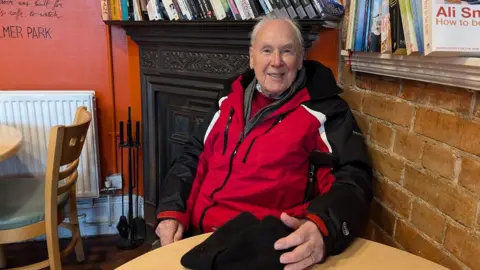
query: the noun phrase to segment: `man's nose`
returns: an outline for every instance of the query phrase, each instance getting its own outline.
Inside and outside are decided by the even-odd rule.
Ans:
[[[272,56],[271,65],[274,66],[280,66],[282,64],[282,60],[280,52],[276,50],[276,52],[275,50]]]

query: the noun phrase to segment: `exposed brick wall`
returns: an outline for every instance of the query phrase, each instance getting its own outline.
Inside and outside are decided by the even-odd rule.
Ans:
[[[344,90],[343,96],[350,105],[367,141],[375,169],[374,190],[375,198],[371,207],[371,220],[364,237],[413,253],[443,265],[451,269],[480,269],[480,93],[458,88],[360,73],[352,74],[346,66],[341,73],[340,80]]]

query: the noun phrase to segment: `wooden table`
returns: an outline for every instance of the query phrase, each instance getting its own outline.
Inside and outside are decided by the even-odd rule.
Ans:
[[[23,138],[22,134],[16,129],[12,127],[4,125],[0,125],[0,162],[1,162],[11,157],[17,153],[21,146]]]
[[[0,162],[4,161],[11,157],[17,153],[21,147],[21,145],[23,138],[22,134],[16,129],[12,127],[4,125],[0,125]],[[3,245],[0,245],[0,269],[5,268],[6,264],[6,259],[4,254]]]
[[[315,266],[314,270],[331,269],[354,270],[407,270],[411,269],[432,270],[448,270],[446,268],[407,252],[378,243],[363,239],[357,239],[351,246],[340,255],[331,257],[323,264]],[[181,270],[185,269],[180,262],[182,256],[192,248],[205,240],[211,234],[205,234],[189,238],[151,251],[117,268],[119,270],[137,270],[135,269],[150,270],[166,269],[173,270]]]

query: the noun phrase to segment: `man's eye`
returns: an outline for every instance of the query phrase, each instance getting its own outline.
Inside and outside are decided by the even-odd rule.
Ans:
[[[291,54],[292,52],[292,50],[290,49],[285,49],[281,51],[285,54]]]
[[[271,53],[272,50],[270,49],[263,49],[262,52],[265,53]]]

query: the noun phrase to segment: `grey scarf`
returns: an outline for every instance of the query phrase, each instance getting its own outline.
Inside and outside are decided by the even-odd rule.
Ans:
[[[282,105],[293,97],[297,91],[305,87],[306,81],[306,74],[305,69],[303,66],[299,71],[295,80],[289,88],[285,90],[285,92],[281,94],[277,100],[267,106],[256,113],[254,117],[250,121],[251,106],[254,92],[257,91],[256,86],[258,82],[255,76],[245,90],[244,95],[244,119],[245,121],[244,134],[245,137],[255,125],[260,122]]]

